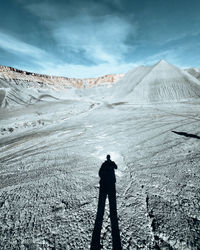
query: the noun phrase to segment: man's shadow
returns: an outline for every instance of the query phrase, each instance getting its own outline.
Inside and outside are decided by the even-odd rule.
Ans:
[[[101,234],[101,232],[105,208],[105,204],[107,195],[108,195],[109,202],[110,216],[111,225],[112,233],[112,240],[113,250],[120,250],[122,249],[121,244],[120,234],[119,230],[117,214],[116,195],[116,191],[115,186],[112,182],[110,185],[100,185],[100,191],[99,193],[98,208],[95,223],[92,238],[91,246],[90,250],[98,250],[104,247],[100,244]]]

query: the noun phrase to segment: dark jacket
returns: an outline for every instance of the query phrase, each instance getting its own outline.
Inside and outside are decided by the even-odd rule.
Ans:
[[[116,180],[114,169],[117,169],[117,166],[114,161],[108,160],[104,162],[101,167],[99,171],[100,183],[100,184],[104,185],[108,185],[113,184],[117,181]]]

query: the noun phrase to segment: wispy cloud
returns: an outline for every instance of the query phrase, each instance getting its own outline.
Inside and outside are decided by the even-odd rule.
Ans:
[[[159,53],[156,53],[148,57],[144,60],[140,60],[133,63],[128,63],[121,61],[120,57],[120,53],[114,53],[118,46],[123,46],[123,41],[121,45],[121,40],[120,36],[117,30],[116,36],[113,36],[114,45],[111,49],[111,44],[108,38],[109,34],[104,40],[106,44],[102,44],[102,41],[98,41],[102,34],[104,28],[99,30],[91,41],[87,41],[87,36],[83,31],[82,44],[81,39],[78,35],[78,32],[75,28],[74,32],[69,33],[65,33],[64,28],[60,29],[56,30],[55,38],[57,38],[59,45],[64,47],[69,45],[73,50],[77,50],[81,48],[86,50],[88,57],[92,57],[96,61],[100,61],[92,66],[82,64],[82,65],[79,64],[67,63],[60,60],[53,55],[48,53],[44,50],[20,40],[9,34],[0,31],[0,48],[17,55],[22,55],[29,58],[38,66],[32,69],[39,73],[45,73],[51,75],[60,75],[69,77],[86,78],[92,77],[96,77],[107,74],[114,73],[125,73],[132,68],[139,65],[144,64],[151,64],[155,63],[162,58],[164,58],[170,62],[178,61],[174,50],[166,50]],[[95,32],[95,29],[90,29],[90,32]],[[122,51],[128,48],[121,48]],[[64,32],[64,37],[63,39],[62,32]],[[105,39],[108,39],[108,42],[106,43]],[[68,39],[67,34],[70,34]],[[104,25],[102,23],[102,28]],[[113,54],[109,52],[113,52]]]
[[[22,54],[32,58],[38,60],[47,55],[45,51],[39,48],[24,42],[18,39],[11,35],[4,32],[0,31],[0,48],[1,48],[11,53],[17,54]]]
[[[126,40],[130,34],[135,35],[138,29],[138,23],[135,21],[130,22],[130,20],[123,16],[105,13],[102,15],[95,15],[95,12],[101,11],[103,4],[96,2],[91,5],[84,6],[80,6],[80,12],[78,12],[77,6],[73,4],[66,6],[66,11],[62,5],[61,5],[50,2],[46,3],[39,3],[25,4],[24,7],[33,14],[42,18],[42,22],[51,33],[56,42],[56,46],[62,49],[69,50],[75,53],[82,50],[89,60],[94,60],[94,63],[107,62],[112,63],[118,61],[123,61],[123,55],[128,49],[128,45],[126,44]],[[75,15],[71,15],[70,11]]]
[[[53,38],[56,43],[56,47],[60,49],[63,53],[66,53],[66,60],[67,60],[68,53],[72,53],[77,56],[82,55],[85,59],[85,61],[93,62],[93,65],[110,65],[125,64],[124,55],[128,50],[130,46],[125,42],[130,34],[137,34],[138,26],[137,22],[130,22],[124,17],[116,15],[111,15],[107,14],[101,15],[95,15],[94,12],[103,8],[102,5],[97,2],[89,6],[82,7],[80,13],[71,16],[68,9],[66,10],[69,16],[63,13],[63,6],[52,4],[52,2],[47,4],[43,2],[44,3],[25,4],[25,8],[33,14],[43,18],[41,22],[45,25],[52,35]],[[76,5],[73,4],[68,7],[74,12],[77,12]],[[69,64],[73,64],[73,61],[65,61]]]
[[[79,65],[71,63],[65,63],[55,59],[54,55],[52,55],[41,49],[37,47],[24,42],[20,40],[9,34],[0,31],[0,48],[4,49],[10,53],[14,53],[14,54],[30,58],[38,66],[32,69],[39,73],[44,73],[52,75],[61,75],[71,77],[76,77],[80,78],[87,77],[94,77],[106,74],[113,73],[125,72],[133,66],[133,64],[120,64],[112,60],[108,59],[108,55],[102,55],[100,51],[96,52],[101,54],[100,56],[96,55],[98,59],[99,58],[103,58],[105,56],[106,62],[102,63],[92,66],[83,65]]]
[[[132,24],[132,25],[125,20],[121,18],[113,16],[108,16],[102,17],[98,19],[94,19],[88,16],[81,16],[73,19],[62,22],[57,23],[56,27],[53,27],[52,32],[55,39],[59,47],[60,46],[72,50],[72,51],[83,50],[88,58],[92,60],[97,63],[102,62],[113,63],[120,62],[123,58],[123,54],[128,51],[128,47],[125,42],[131,30],[132,33],[137,31],[137,25]]]
[[[55,45],[58,49],[58,54],[49,55],[46,51],[21,41],[10,35],[0,32],[0,47],[10,52],[17,54],[21,53],[23,55],[32,57],[39,67],[37,70],[52,75],[62,75],[72,77],[93,77],[105,74],[122,72],[123,73],[130,69],[135,64],[127,63],[123,60],[123,54],[127,52],[129,48],[126,42],[126,40],[131,31],[132,35],[137,32],[138,26],[136,22],[131,24],[121,17],[110,15],[95,17],[96,16],[82,14],[78,16],[62,18],[58,16],[59,10],[55,11],[54,5],[43,3],[38,3],[36,4],[26,4],[23,6],[33,14],[44,18],[42,23],[46,26],[56,44]],[[84,56],[83,60],[92,62],[89,67],[87,63],[80,65],[75,62],[68,59],[68,53],[72,53],[77,56]],[[59,59],[59,53],[62,53],[66,53],[66,60],[63,59]]]

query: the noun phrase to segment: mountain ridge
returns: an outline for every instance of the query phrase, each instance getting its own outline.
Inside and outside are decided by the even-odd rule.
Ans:
[[[159,103],[187,101],[191,100],[200,100],[200,82],[196,75],[192,75],[192,73],[198,74],[199,70],[184,70],[179,68],[174,65],[170,64],[164,60],[162,60],[151,66],[146,66],[142,65],[132,69],[125,74],[111,74],[95,78],[88,78],[82,79],[43,75],[25,71],[5,66],[0,66],[0,107],[11,107],[17,105],[26,105],[33,104],[40,101],[71,100],[80,100],[85,99],[90,100],[112,102],[128,102],[138,104],[146,104],[159,102]],[[97,86],[97,88],[92,88]]]
[[[41,85],[52,88],[56,87],[59,88],[72,87],[81,88],[97,86],[97,85],[112,84],[121,79],[124,75],[125,74],[109,74],[105,75],[95,78],[72,78],[61,76],[53,76],[44,74],[40,74],[32,72],[26,71],[11,67],[7,66],[0,66],[0,78],[2,78],[8,80],[15,80],[19,81],[22,80],[32,82],[38,82],[38,87],[41,87]]]

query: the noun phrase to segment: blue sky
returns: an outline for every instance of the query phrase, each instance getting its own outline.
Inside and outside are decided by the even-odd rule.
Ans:
[[[10,0],[1,2],[0,17],[0,65],[6,65],[30,71],[54,75],[61,75],[71,77],[94,77],[111,73],[124,73],[136,66],[141,64],[148,65],[153,64],[162,59],[181,67],[200,67],[200,17],[199,13],[200,7],[200,0],[194,0],[97,0]]]

